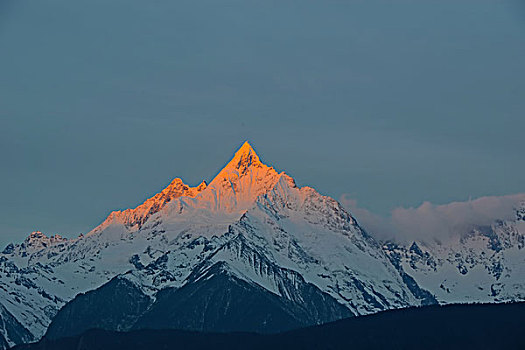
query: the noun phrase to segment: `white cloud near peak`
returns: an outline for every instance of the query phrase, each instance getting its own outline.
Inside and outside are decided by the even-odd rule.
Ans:
[[[511,195],[482,197],[472,200],[461,202],[453,202],[441,205],[435,205],[427,201],[415,208],[405,208],[399,207],[394,209],[389,217],[383,217],[358,206],[357,201],[347,194],[341,196],[340,201],[343,205],[371,235],[379,239],[391,239],[402,242],[416,240],[421,241],[442,240],[452,236],[466,234],[475,226],[485,226],[490,225],[497,220],[506,220],[514,218],[516,214],[515,208],[525,203],[525,193]]]

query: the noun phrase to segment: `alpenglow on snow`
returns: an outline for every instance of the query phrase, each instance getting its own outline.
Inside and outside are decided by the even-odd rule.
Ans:
[[[451,271],[437,274],[431,267],[450,266],[416,244],[412,247],[378,242],[361,228],[356,220],[336,200],[320,194],[311,187],[298,187],[292,177],[262,163],[247,141],[211,182],[190,187],[177,178],[165,189],[134,209],[112,212],[105,221],[86,235],[71,239],[34,232],[22,244],[10,245],[0,255],[0,317],[9,327],[0,330],[0,347],[40,339],[45,333],[49,338],[76,335],[89,328],[124,330],[147,328],[175,328],[212,331],[242,331],[273,332],[332,321],[341,318],[410,306],[464,300],[452,290],[448,293],[435,283]],[[496,292],[486,291],[487,299],[494,301],[523,299],[525,290],[522,284],[514,293],[498,285]],[[516,229],[512,247],[521,251],[524,231],[522,225]],[[516,283],[523,283],[524,277],[515,277]]]

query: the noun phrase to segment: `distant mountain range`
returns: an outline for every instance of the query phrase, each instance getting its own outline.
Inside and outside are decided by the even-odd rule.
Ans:
[[[164,190],[134,209],[112,212],[104,222],[87,234],[73,239],[33,232],[23,243],[6,246],[0,257],[0,348],[37,340],[45,334],[48,339],[76,336],[94,328],[116,331],[168,328],[212,332],[279,332],[387,310],[425,305],[471,302],[525,301],[525,203],[517,203],[515,219],[472,228],[470,232],[445,242],[412,242],[405,244],[378,241],[362,229],[355,218],[333,199],[320,194],[310,187],[298,187],[291,177],[262,163],[251,146],[246,142],[230,161],[208,185],[203,181],[198,187],[190,187],[177,178]]]

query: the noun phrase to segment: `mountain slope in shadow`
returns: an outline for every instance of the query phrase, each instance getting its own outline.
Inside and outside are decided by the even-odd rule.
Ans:
[[[90,329],[100,329],[116,331],[126,331],[142,329],[173,329],[212,332],[246,332],[275,333],[328,322],[352,316],[351,312],[332,297],[312,284],[306,283],[298,274],[293,290],[295,299],[291,300],[272,293],[255,283],[251,283],[241,278],[224,262],[219,262],[206,269],[203,273],[199,272],[182,288],[166,288],[157,293],[154,300],[143,293],[138,286],[124,278],[117,277],[96,290],[81,294],[64,306],[55,317],[47,330],[46,338],[55,339],[79,335]]]
[[[51,350],[74,349],[94,350],[103,349],[208,349],[383,349],[525,349],[525,326],[522,320],[525,310],[525,303],[505,304],[429,306],[382,312],[374,315],[350,318],[319,326],[310,327],[278,334],[232,333],[204,333],[174,330],[143,330],[120,333],[112,331],[90,330],[79,336],[54,340],[42,339],[39,343],[23,345],[14,348],[21,350]]]

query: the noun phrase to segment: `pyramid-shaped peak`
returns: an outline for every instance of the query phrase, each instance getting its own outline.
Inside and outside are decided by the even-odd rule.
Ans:
[[[243,144],[236,153],[247,153],[251,152],[255,153],[254,149],[253,148],[250,144],[249,141],[245,141]]]
[[[245,157],[252,156],[258,159],[259,159],[253,148],[248,141],[245,141],[243,144],[236,153],[234,158],[240,158]]]
[[[273,167],[263,164],[249,142],[245,142],[237,151],[233,157],[211,182],[207,189],[200,194],[197,199],[200,201],[200,206],[209,208],[215,211],[222,211],[229,212],[246,210],[254,204],[258,196],[266,193],[272,189],[279,180],[280,176]]]
[[[242,173],[252,166],[259,167],[263,165],[255,151],[247,140],[239,149],[235,154],[233,158],[226,166],[223,170],[236,170]]]

